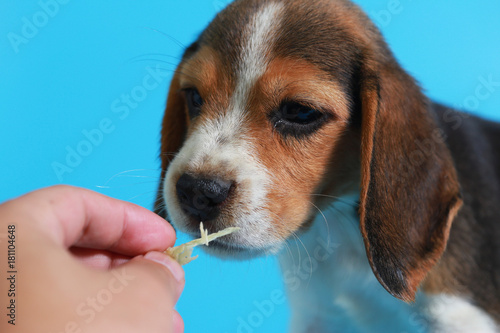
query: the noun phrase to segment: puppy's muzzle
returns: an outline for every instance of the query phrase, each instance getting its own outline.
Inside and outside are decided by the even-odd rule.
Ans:
[[[227,200],[231,189],[233,186],[233,182],[220,179],[214,179],[200,178],[184,173],[178,180],[176,184],[176,190],[178,199],[182,210],[196,222],[205,222],[215,219],[220,213],[220,209]]]

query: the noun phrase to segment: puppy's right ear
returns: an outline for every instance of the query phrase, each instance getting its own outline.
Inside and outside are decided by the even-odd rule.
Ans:
[[[184,97],[180,90],[179,74],[177,71],[174,75],[170,85],[166,107],[162,123],[160,156],[161,162],[161,173],[154,208],[154,212],[166,219],[166,213],[165,204],[163,196],[163,189],[166,171],[171,161],[180,149],[184,140],[187,128],[187,114],[185,110],[185,102]]]
[[[413,301],[419,286],[445,250],[452,222],[462,203],[458,178],[450,153],[432,114],[428,109],[428,102],[413,79],[400,67],[390,54],[381,58],[367,53],[363,66],[361,89],[362,117],[362,140],[361,159],[362,163],[360,207],[360,227],[364,240],[368,259],[375,275],[382,285],[394,296],[408,302]]]

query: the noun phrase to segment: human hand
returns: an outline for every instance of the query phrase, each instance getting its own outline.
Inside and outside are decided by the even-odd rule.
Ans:
[[[183,321],[174,308],[184,286],[184,271],[174,260],[162,253],[166,248],[174,245],[175,233],[172,227],[156,214],[140,206],[110,198],[92,191],[68,186],[56,186],[33,192],[0,205],[0,234],[7,234],[9,225],[15,225],[15,298],[15,326],[8,323],[9,317],[3,314],[0,323],[0,332],[40,332],[63,333],[98,332],[183,332]],[[8,278],[7,248],[5,237],[0,240],[1,247],[0,260],[0,289],[2,314],[11,300],[3,301],[12,287]]]

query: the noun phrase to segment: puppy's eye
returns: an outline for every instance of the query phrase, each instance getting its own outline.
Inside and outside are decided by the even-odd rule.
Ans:
[[[197,89],[193,88],[188,88],[190,89],[185,89],[185,95],[189,113],[189,117],[193,118],[199,115],[203,104],[203,100],[200,95]]]
[[[322,113],[310,107],[306,106],[294,102],[290,102],[282,105],[280,109],[281,116],[283,120],[293,123],[300,124],[309,124],[317,120],[322,117]]]
[[[271,120],[276,130],[285,136],[291,135],[295,137],[302,137],[310,134],[319,129],[322,124],[328,119],[328,115],[309,106],[294,102],[284,102],[278,109],[270,115]]]

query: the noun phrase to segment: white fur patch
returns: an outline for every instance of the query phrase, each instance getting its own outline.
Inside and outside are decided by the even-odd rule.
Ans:
[[[247,26],[244,32],[245,43],[241,52],[241,62],[239,66],[237,85],[232,100],[233,106],[241,111],[245,111],[248,96],[251,89],[259,77],[265,73],[269,60],[267,55],[280,27],[280,13],[283,9],[283,3],[269,3],[264,6],[256,13],[251,21]]]
[[[203,169],[218,170],[218,176],[231,175],[236,179],[228,179],[237,182],[237,206],[226,216],[220,216],[221,221],[227,226],[236,226],[242,229],[232,237],[234,245],[272,251],[277,249],[281,244],[281,239],[275,234],[270,212],[265,209],[267,190],[271,183],[271,178],[262,163],[258,160],[256,152],[247,134],[245,119],[248,107],[248,96],[255,83],[266,70],[268,62],[267,55],[279,22],[279,13],[283,6],[282,4],[269,3],[259,9],[244,30],[242,51],[238,66],[236,87],[230,99],[228,109],[217,117],[198,124],[196,129],[185,142],[183,147],[168,168],[165,181],[164,194],[168,212],[174,223],[180,230],[187,231],[188,220],[179,205],[176,195],[174,179],[184,172],[198,172],[203,173]]]
[[[499,332],[499,328],[488,314],[481,309],[475,306],[465,299],[457,296],[447,295],[438,295],[436,296],[428,296],[428,306],[426,310],[435,324],[435,332],[444,333],[467,333],[471,332],[484,333],[492,333]]]

